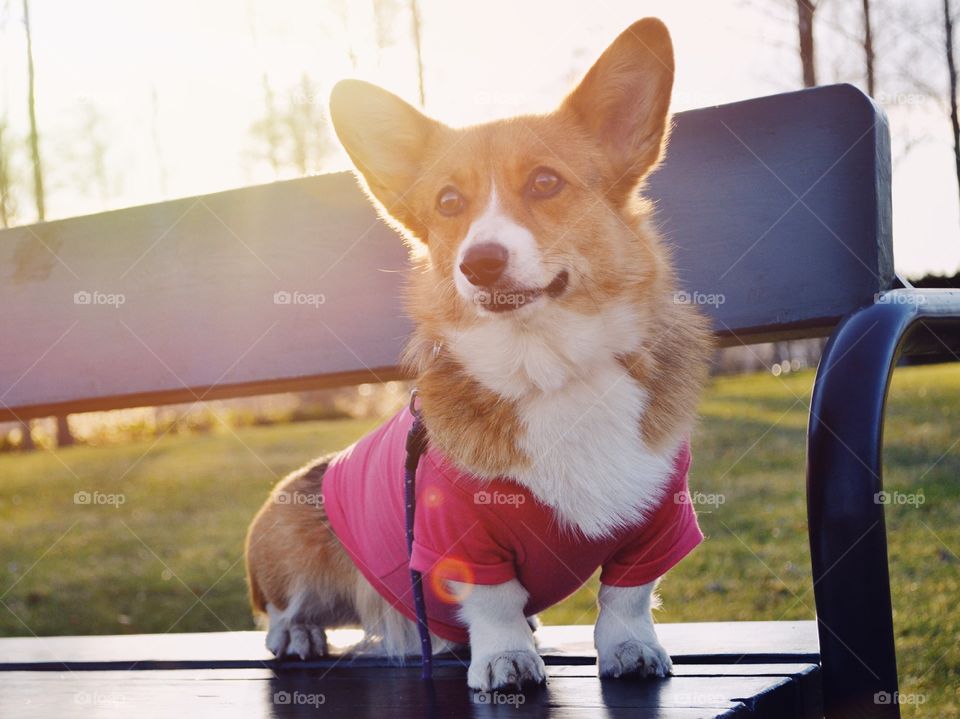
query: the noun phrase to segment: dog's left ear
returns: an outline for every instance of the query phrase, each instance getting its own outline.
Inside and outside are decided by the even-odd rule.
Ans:
[[[574,121],[589,131],[601,145],[608,158],[611,170],[609,195],[619,202],[625,200],[644,176],[657,164],[666,143],[669,129],[669,108],[674,76],[674,62],[671,38],[665,25],[657,18],[645,18],[633,24],[612,43],[592,67],[576,89],[568,96],[559,111],[573,116]]]

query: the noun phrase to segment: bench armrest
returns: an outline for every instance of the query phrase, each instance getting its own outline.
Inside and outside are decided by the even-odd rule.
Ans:
[[[886,396],[892,372],[900,353],[919,354],[934,347],[956,349],[960,326],[960,291],[903,289],[877,295],[875,303],[846,317],[835,330],[825,348],[814,385],[808,431],[807,482],[809,532],[821,653],[824,706],[827,717],[900,717],[895,698],[898,686],[883,502],[877,496],[882,490],[882,437]]]

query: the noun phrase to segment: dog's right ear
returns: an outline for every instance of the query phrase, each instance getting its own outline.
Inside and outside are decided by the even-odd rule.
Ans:
[[[399,222],[415,236],[426,240],[426,227],[410,207],[409,191],[418,179],[425,150],[433,134],[443,127],[395,95],[372,84],[357,80],[344,80],[337,83],[331,93],[330,116],[337,135],[362,178],[371,197],[380,204],[388,215]]]

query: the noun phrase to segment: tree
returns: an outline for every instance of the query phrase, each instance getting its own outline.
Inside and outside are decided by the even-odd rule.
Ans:
[[[814,18],[817,6],[812,0],[796,0],[797,5],[798,17],[799,49],[802,69],[803,86],[809,88],[817,85],[815,56],[814,33]]]
[[[35,76],[32,47],[32,36],[29,15],[29,0],[23,0],[23,19],[26,36],[27,56],[28,90],[29,141],[33,168],[35,201],[38,221],[42,223],[45,219],[45,205],[43,175],[36,118],[35,85]]]
[[[424,68],[422,54],[422,26],[418,0],[410,0],[411,28],[415,51],[417,68],[419,97],[419,102],[421,107],[425,107],[425,99]]]
[[[327,125],[322,104],[323,96],[319,89],[307,75],[303,75],[298,86],[288,93],[289,99],[286,107],[278,106],[273,92],[268,82],[264,77],[265,113],[250,129],[259,146],[254,154],[258,159],[267,161],[278,178],[285,169],[292,169],[300,176],[319,171],[333,147],[326,129]]]
[[[960,193],[960,120],[958,120],[958,106],[957,101],[958,79],[954,48],[953,30],[954,20],[950,0],[943,0],[943,13],[946,62],[948,73],[948,93],[955,165],[958,184],[958,193]]]
[[[14,144],[10,137],[8,122],[5,117],[0,120],[0,226],[5,228],[10,226],[16,213],[16,203],[13,194],[14,179],[11,161],[12,150]]]
[[[33,169],[34,185],[34,192],[38,222],[45,222],[45,201],[42,162],[40,152],[38,127],[36,117],[35,74],[32,46],[32,35],[29,12],[29,0],[23,0],[23,19],[26,37],[28,85],[29,144]],[[58,446],[66,446],[73,444],[74,440],[70,432],[66,416],[57,416],[58,434]]]
[[[862,0],[864,29],[863,44],[865,59],[867,86],[868,93],[872,98],[875,94],[875,59],[871,18],[871,4],[870,0]]]

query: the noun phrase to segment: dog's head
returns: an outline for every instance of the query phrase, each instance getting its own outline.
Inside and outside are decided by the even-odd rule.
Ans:
[[[659,160],[667,138],[674,65],[669,32],[658,19],[644,19],[631,26],[610,45],[578,86],[552,114],[518,117],[456,130],[427,117],[398,97],[370,84],[352,79],[338,83],[331,96],[331,119],[369,194],[408,239],[415,254],[424,260],[426,270],[415,277],[416,303],[439,325],[463,326],[479,322],[524,321],[553,306],[588,314],[597,313],[628,292],[636,303],[664,270],[665,259],[654,234],[645,228],[646,207],[637,199],[637,186]]]

